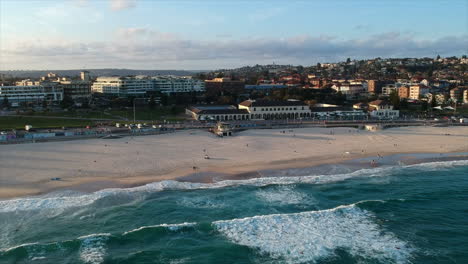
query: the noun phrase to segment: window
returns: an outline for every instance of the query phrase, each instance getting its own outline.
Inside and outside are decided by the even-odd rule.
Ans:
[[[253,111],[256,111],[256,108],[253,108]]]

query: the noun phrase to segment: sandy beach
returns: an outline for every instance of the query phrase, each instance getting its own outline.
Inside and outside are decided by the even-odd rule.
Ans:
[[[198,130],[182,131],[170,134],[152,136],[130,137],[115,139],[99,139],[0,146],[0,199],[41,194],[58,190],[66,190],[93,191],[106,188],[136,186],[150,182],[180,178],[192,174],[211,175],[208,180],[217,180],[233,178],[237,175],[269,169],[279,169],[307,167],[323,164],[338,163],[349,160],[374,156],[385,156],[400,153],[439,153],[468,152],[468,127],[403,127],[371,132],[347,128],[304,128],[289,130],[249,130],[237,133],[234,137],[219,138],[205,131]],[[60,178],[59,182],[50,180],[56,177]],[[204,159],[207,154],[211,159]],[[200,180],[207,181],[206,177]]]

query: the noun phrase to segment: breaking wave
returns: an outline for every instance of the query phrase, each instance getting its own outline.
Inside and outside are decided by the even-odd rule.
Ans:
[[[217,221],[212,223],[222,234],[235,243],[257,249],[262,253],[289,263],[314,262],[334,255],[336,250],[341,249],[356,257],[367,259],[377,259],[382,262],[405,263],[409,261],[413,249],[405,242],[399,239],[391,233],[382,231],[381,227],[372,221],[374,217],[371,213],[352,204],[331,209],[288,214],[281,214],[263,215],[238,219]]]
[[[65,194],[61,196],[32,197],[7,200],[0,201],[0,213],[24,211],[47,209],[61,209],[73,207],[90,205],[96,201],[106,197],[118,195],[132,197],[165,190],[184,190],[207,189],[223,188],[227,187],[249,185],[256,186],[279,185],[283,185],[303,183],[310,184],[323,184],[337,182],[359,177],[377,177],[389,175],[406,168],[411,168],[424,171],[435,170],[457,166],[464,166],[468,165],[468,160],[458,160],[454,161],[431,162],[412,165],[382,167],[367,169],[362,169],[349,173],[329,175],[316,175],[302,176],[280,177],[272,177],[254,178],[246,180],[229,180],[212,183],[200,183],[180,182],[171,180],[156,182],[133,188],[119,188],[107,189],[88,194],[74,195]]]

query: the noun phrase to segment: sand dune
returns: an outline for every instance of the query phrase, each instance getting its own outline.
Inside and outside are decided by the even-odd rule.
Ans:
[[[304,128],[291,130],[251,130],[241,132],[232,137],[219,138],[205,131],[198,130],[184,131],[171,134],[115,139],[100,139],[0,146],[0,198],[39,194],[59,189],[73,189],[91,191],[111,187],[133,186],[149,182],[176,178],[195,172],[209,172],[227,174],[233,174],[259,170],[311,166],[324,163],[333,163],[365,156],[385,155],[399,153],[426,153],[468,152],[468,127],[408,127],[390,129],[377,132],[369,132],[346,128]],[[54,177],[60,177],[61,181],[50,181]],[[211,157],[204,160],[205,153]]]

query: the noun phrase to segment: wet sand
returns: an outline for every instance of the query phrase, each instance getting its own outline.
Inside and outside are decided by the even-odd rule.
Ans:
[[[341,170],[351,170],[359,167],[387,165],[391,162],[416,163],[427,160],[435,160],[465,158],[463,153],[468,152],[468,127],[405,127],[372,132],[346,128],[305,128],[290,130],[249,130],[241,132],[232,137],[219,138],[205,131],[199,130],[184,131],[171,134],[117,139],[99,139],[0,146],[0,199],[41,194],[54,191],[67,190],[75,190],[89,192],[107,188],[136,186],[155,181],[172,180],[203,182],[281,175],[291,175],[303,173],[339,173],[340,169],[336,164],[345,164]],[[444,153],[460,153],[452,155],[444,155]],[[377,160],[376,164],[372,164],[372,159]],[[204,159],[207,154],[211,159]],[[56,176],[59,181],[52,181]]]

